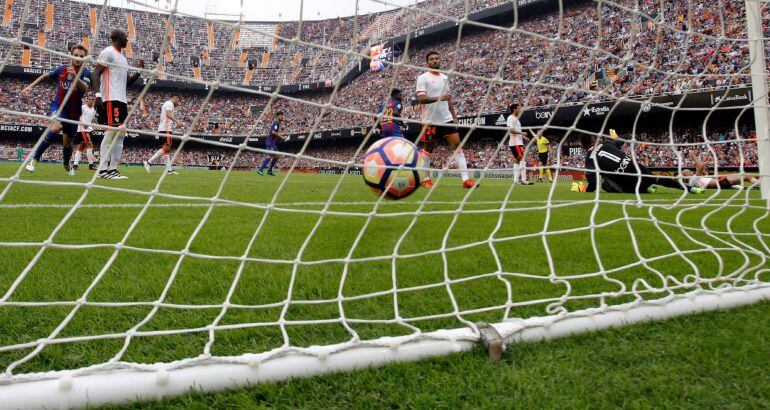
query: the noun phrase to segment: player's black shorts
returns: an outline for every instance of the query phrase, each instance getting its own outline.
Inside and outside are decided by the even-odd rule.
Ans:
[[[518,161],[522,159],[524,157],[525,151],[525,147],[522,145],[513,145],[509,146],[511,152],[514,159]]]
[[[423,126],[421,141],[426,142],[438,140],[442,138],[446,139],[445,138],[450,135],[455,133],[459,133],[458,128],[454,123],[446,123],[448,124],[437,126]]]
[[[543,152],[545,153],[538,153],[538,160],[540,164],[547,165],[548,163],[549,156],[548,152]]]
[[[128,114],[128,108],[126,103],[119,101],[104,101],[101,105],[101,109],[97,109],[98,120],[99,118],[99,124],[116,127],[122,125]]]

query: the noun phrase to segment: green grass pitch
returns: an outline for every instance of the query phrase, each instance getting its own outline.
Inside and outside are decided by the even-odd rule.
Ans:
[[[22,183],[13,182],[0,202],[0,296],[14,288],[6,303],[0,306],[0,348],[47,338],[72,311],[74,302],[88,293],[85,302],[56,338],[120,334],[144,322],[138,331],[170,331],[165,334],[133,338],[121,359],[145,364],[200,356],[210,336],[204,328],[216,320],[240,269],[227,312],[219,318],[218,325],[252,324],[248,327],[216,330],[211,354],[232,355],[276,349],[286,341],[276,323],[283,317],[291,345],[300,347],[345,342],[351,337],[340,322],[339,294],[348,324],[363,339],[409,334],[410,328],[394,322],[396,308],[400,318],[425,331],[462,327],[455,314],[471,321],[499,322],[505,318],[544,316],[547,308],[581,309],[606,304],[630,302],[635,297],[618,291],[635,289],[648,300],[669,295],[660,289],[700,279],[741,284],[754,279],[769,281],[766,245],[770,224],[758,192],[725,192],[683,197],[679,191],[663,189],[637,206],[634,195],[600,195],[602,202],[595,207],[592,194],[570,193],[566,183],[510,188],[509,180],[486,180],[469,195],[456,179],[441,180],[415,221],[414,214],[429,191],[423,188],[404,201],[378,201],[359,176],[307,175],[264,177],[248,172],[226,172],[183,170],[157,185],[162,170],[155,168],[149,176],[140,168],[126,168],[127,181],[97,181],[90,190],[83,185],[44,185],[47,181],[87,183],[92,174],[82,171],[75,177],[66,177],[59,166],[41,165],[34,175],[21,174]],[[729,312],[713,313],[509,349],[502,364],[488,365],[481,350],[430,361],[254,387],[243,391],[204,396],[195,394],[151,405],[167,407],[241,407],[278,405],[316,407],[660,407],[768,407],[770,395],[766,341],[770,333],[770,304],[761,304]],[[96,338],[85,341],[51,344],[12,371],[23,373],[77,368],[106,362],[124,348],[124,338]],[[50,240],[54,245],[30,263],[76,201],[83,204]],[[31,347],[0,352],[2,370],[32,351]],[[17,172],[19,163],[0,163],[0,178],[8,178]],[[139,219],[149,195],[156,187],[159,194]],[[211,209],[207,200],[217,194],[221,202]],[[116,253],[114,244],[124,241],[125,248]],[[111,267],[99,275],[112,256]],[[153,314],[153,302],[163,302]],[[609,279],[594,274],[602,269]]]

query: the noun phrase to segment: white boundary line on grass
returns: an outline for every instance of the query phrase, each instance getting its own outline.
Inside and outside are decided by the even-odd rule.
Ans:
[[[47,209],[69,209],[75,204],[64,203],[60,204],[34,203],[20,203],[18,204],[0,204],[0,209],[32,209],[36,208]],[[573,200],[553,200],[549,201],[527,200],[510,200],[508,201],[469,201],[465,204],[474,205],[499,205],[504,202],[508,204],[542,204],[543,202],[562,203],[581,202]],[[79,208],[92,208],[96,209],[107,208],[143,208],[145,203],[95,203],[93,204],[82,204]],[[164,208],[187,207],[193,208],[210,206],[209,202],[184,202],[182,203],[159,203],[151,204],[150,207]],[[284,203],[276,202],[275,206],[291,207],[308,206],[325,206],[326,202],[288,202]],[[353,201],[351,202],[332,202],[331,206],[361,206],[374,205],[374,202],[362,201]],[[414,201],[394,201],[390,202],[384,202],[380,205],[418,205],[422,202]],[[459,201],[426,201],[425,205],[456,205]],[[620,200],[616,201],[608,200],[603,203],[621,205],[638,203],[632,200]],[[658,198],[643,201],[642,206],[646,203],[656,203],[675,202],[675,200]],[[242,207],[242,205],[236,204],[220,203],[217,207]],[[698,202],[702,199],[694,198],[692,199],[681,199],[677,202]],[[729,202],[729,198],[710,199],[710,202]],[[267,203],[253,203],[258,206],[267,206]],[[757,198],[756,202],[763,202],[761,198]],[[753,198],[748,201],[755,201]]]

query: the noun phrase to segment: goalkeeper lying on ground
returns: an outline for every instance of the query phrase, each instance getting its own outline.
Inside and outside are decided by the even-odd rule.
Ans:
[[[585,163],[587,183],[573,183],[573,191],[586,192],[594,192],[599,184],[604,191],[610,193],[656,193],[658,185],[678,189],[688,190],[686,186],[678,179],[670,177],[660,177],[653,175],[642,165],[638,164],[628,155],[619,148],[619,141],[601,140],[597,142],[593,135],[581,135],[580,140],[581,147],[588,153]],[[689,192],[698,193],[703,193],[702,188],[692,187]]]

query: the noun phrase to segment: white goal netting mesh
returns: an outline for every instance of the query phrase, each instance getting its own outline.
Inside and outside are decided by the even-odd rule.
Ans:
[[[769,15],[765,2],[619,0],[615,1],[431,0],[396,5],[390,12],[314,22],[258,23],[205,19],[176,11],[158,14],[76,2],[7,0],[0,40],[4,69],[20,64],[47,70],[68,59],[67,42],[90,41],[85,67],[91,69],[112,28],[130,32],[130,72],[141,72],[142,80],[131,91],[123,163],[139,163],[157,149],[157,112],[171,92],[152,87],[155,81],[179,81],[202,89],[183,93],[179,115],[184,123],[174,139],[170,162],[182,166],[180,179],[161,171],[129,173],[129,181],[69,178],[53,172],[24,173],[42,139],[3,142],[0,182],[0,386],[123,369],[151,372],[215,363],[265,364],[294,354],[322,358],[368,346],[397,347],[423,340],[456,340],[442,329],[471,329],[463,338],[476,342],[479,322],[520,324],[516,331],[578,315],[585,317],[642,306],[663,306],[682,297],[765,288],[769,282],[768,207],[757,189],[767,125],[754,117],[768,102],[754,83],[767,81],[752,63],[764,57],[765,39],[748,36],[747,8],[757,4],[759,28]],[[405,137],[417,143],[422,135],[415,85],[430,50],[439,52],[459,119],[460,141],[478,188],[461,190],[452,147],[438,145],[429,172],[434,184],[399,202],[372,194],[360,178],[363,153],[380,136],[381,110],[395,87],[403,91]],[[570,192],[571,182],[582,180],[585,157],[578,138],[589,135],[608,141],[612,128],[625,153],[666,181],[703,161],[705,178],[715,183],[701,195],[684,190],[662,188],[656,193]],[[530,179],[557,180],[532,186],[514,184],[506,109],[512,101],[521,104],[523,129],[549,137],[547,173],[538,173],[536,142],[527,137],[525,159]],[[264,136],[278,111],[284,112],[290,142],[280,146],[280,177],[271,180],[252,172],[265,158]],[[54,91],[46,88],[37,96],[5,101],[0,108],[3,122],[51,127],[41,108]],[[367,71],[371,47],[382,44],[390,50],[379,71]],[[319,83],[323,90],[290,92],[272,86]],[[339,129],[355,138],[325,141]],[[45,158],[57,162],[60,147],[54,144]],[[18,91],[16,80],[3,80],[9,92]],[[364,63],[359,76],[347,75]],[[200,164],[221,171],[193,169]]]

